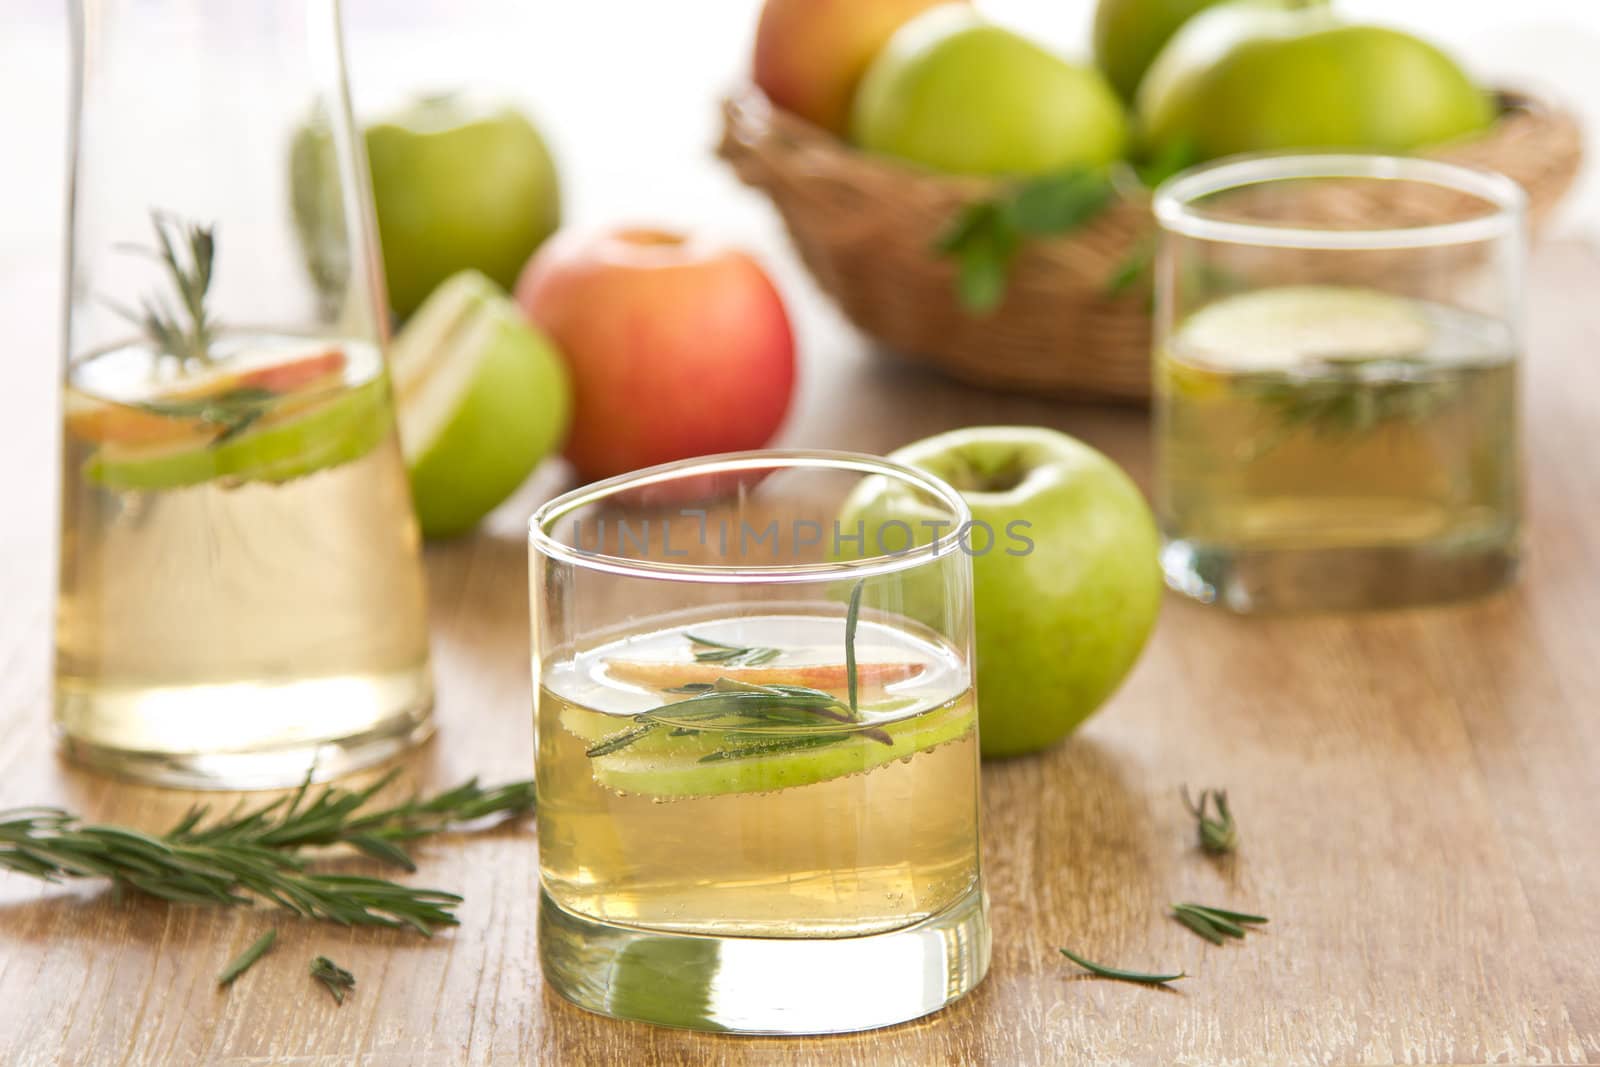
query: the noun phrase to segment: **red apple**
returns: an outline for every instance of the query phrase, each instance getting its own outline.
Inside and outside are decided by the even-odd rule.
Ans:
[[[838,134],[847,133],[853,93],[868,66],[895,30],[920,12],[950,0],[767,0],[758,23],[752,73],[754,81],[774,103]]]
[[[694,237],[652,229],[625,229],[601,234],[564,234],[542,247],[522,272],[515,294],[525,313],[551,337],[568,362],[574,387],[574,416],[565,454],[584,478],[597,479],[660,463],[718,452],[760,448],[773,437],[788,409],[795,375],[794,337],[782,301],[765,273],[749,255]]]

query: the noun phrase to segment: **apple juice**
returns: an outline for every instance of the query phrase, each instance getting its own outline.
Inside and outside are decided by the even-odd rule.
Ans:
[[[936,915],[977,891],[978,762],[975,703],[969,673],[951,648],[907,630],[863,619],[856,634],[857,710],[851,714],[838,617],[774,614],[722,618],[656,629],[592,647],[545,671],[536,698],[538,825],[543,889],[564,910],[603,922],[691,934],[777,938],[839,938],[897,930]],[[707,694],[787,685],[837,698],[827,713],[763,723],[705,708]]]
[[[1193,582],[1234,583],[1235,606],[1352,607],[1427,600],[1490,588],[1506,576],[1514,559],[1519,510],[1515,356],[1505,324],[1456,309],[1357,289],[1285,286],[1226,299],[1196,313],[1157,354],[1158,508],[1168,541],[1168,570],[1180,587]]]
[[[56,715],[71,752],[113,766],[144,760],[146,776],[206,785],[205,760],[236,759],[226,775],[232,784],[290,784],[304,776],[314,754],[322,774],[341,768],[327,745],[421,731],[431,700],[424,594],[415,527],[382,358],[371,345],[266,336],[221,339],[205,367],[185,370],[138,344],[73,361],[66,379],[59,605],[57,617]],[[273,752],[290,754],[282,768],[269,763]]]

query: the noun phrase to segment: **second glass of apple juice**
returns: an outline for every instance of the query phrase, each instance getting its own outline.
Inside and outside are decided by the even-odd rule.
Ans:
[[[1156,504],[1166,541],[1164,563],[1170,585],[1186,594],[1243,611],[1365,608],[1428,603],[1499,588],[1514,573],[1521,511],[1516,378],[1521,339],[1524,196],[1513,182],[1497,174],[1422,159],[1320,155],[1242,158],[1192,170],[1165,183],[1154,196],[1162,243],[1157,257],[1155,382]]]
[[[757,452],[666,465],[580,489],[544,505],[531,520],[536,763],[541,881],[539,944],[545,977],[563,996],[592,1011],[666,1025],[754,1033],[845,1032],[887,1025],[933,1012],[974,988],[989,966],[987,907],[980,871],[977,717],[971,666],[971,564],[958,535],[970,516],[957,492],[932,477],[871,456],[829,452]],[[866,498],[891,500],[934,532],[878,533],[839,525],[841,511]]]

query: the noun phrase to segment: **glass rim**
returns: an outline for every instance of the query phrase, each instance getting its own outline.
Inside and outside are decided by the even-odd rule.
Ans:
[[[1515,181],[1495,171],[1429,159],[1365,153],[1321,154],[1268,153],[1232,156],[1185,170],[1161,183],[1152,194],[1152,210],[1162,231],[1213,242],[1317,250],[1361,250],[1414,249],[1486,242],[1519,235],[1528,203],[1525,192]],[[1365,229],[1330,229],[1316,226],[1223,220],[1202,214],[1194,205],[1201,198],[1231,189],[1280,181],[1318,178],[1359,178],[1413,182],[1476,196],[1494,209],[1480,217],[1449,222]]]
[[[553,560],[620,576],[704,583],[792,583],[865,578],[900,572],[938,560],[960,549],[962,534],[973,518],[962,494],[943,480],[924,471],[869,453],[819,449],[764,449],[702,456],[640,469],[572,489],[541,504],[528,519],[530,548]],[[548,530],[565,515],[623,492],[682,478],[775,468],[808,469],[893,477],[928,492],[951,509],[951,527],[928,542],[897,552],[824,563],[796,564],[705,564],[642,560],[580,549],[554,538]]]

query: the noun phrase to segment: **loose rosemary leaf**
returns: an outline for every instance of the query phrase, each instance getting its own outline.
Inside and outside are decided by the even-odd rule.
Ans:
[[[1221,944],[1224,937],[1244,939],[1249,927],[1268,922],[1263,916],[1237,912],[1189,903],[1180,903],[1172,905],[1172,917],[1202,937],[1214,944]]]
[[[217,981],[219,987],[227,987],[263,956],[275,943],[277,933],[276,929],[269,929],[224,969],[219,975]]]
[[[309,972],[313,978],[322,983],[337,1004],[341,1006],[347,994],[354,989],[356,982],[355,976],[349,971],[342,968],[325,956],[316,956],[310,965]]]
[[[1197,836],[1201,847],[1207,852],[1219,855],[1232,852],[1237,848],[1239,837],[1236,823],[1228,803],[1226,789],[1206,789],[1201,791],[1198,804],[1191,798],[1186,786],[1180,791],[1184,803],[1196,820]],[[1208,805],[1215,808],[1215,816],[1209,813]]]
[[[1112,967],[1092,962],[1063,947],[1057,950],[1070,960],[1096,976],[1142,984],[1160,985],[1188,977],[1185,972],[1167,973],[1144,973]]]
[[[1178,906],[1206,914],[1210,916],[1217,916],[1241,924],[1267,924],[1270,920],[1266,917],[1254,914],[1238,912],[1210,906],[1204,906],[1191,903],[1185,903]]]
[[[1206,917],[1191,911],[1174,908],[1173,917],[1182,924],[1201,937],[1215,945],[1221,945],[1224,940],[1224,933]]]

